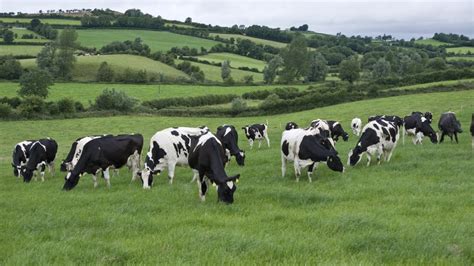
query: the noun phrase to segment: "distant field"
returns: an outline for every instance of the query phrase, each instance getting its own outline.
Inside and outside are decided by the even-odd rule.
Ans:
[[[44,19],[40,18],[41,22],[46,24],[47,23],[53,25],[81,25],[81,24],[80,20],[57,19]],[[34,18],[12,18],[0,17],[0,21],[2,21],[6,23],[14,23],[18,21],[18,22],[23,23],[28,23]]]
[[[135,71],[141,70],[145,70],[149,73],[160,73],[170,77],[187,77],[187,75],[180,71],[163,63],[144,57],[132,55],[102,55],[100,56],[81,56],[77,57],[77,62],[73,74],[73,79],[79,81],[94,81],[100,64],[105,61],[111,66],[116,73],[122,73],[127,67]],[[35,66],[35,59],[27,59],[25,60],[21,60],[22,65],[27,68]]]
[[[426,45],[439,46],[443,45],[448,46],[453,44],[443,42],[429,38],[430,39],[416,40],[415,43],[420,44]]]
[[[222,67],[205,64],[188,61],[193,65],[199,66],[201,70],[205,73],[205,79],[211,81],[216,81],[220,82],[222,81],[221,74],[221,68]],[[234,80],[235,81],[240,81],[242,80],[244,76],[252,75],[254,80],[254,82],[259,82],[263,81],[263,74],[259,73],[258,73],[236,69],[232,69],[231,72],[231,76]],[[177,64],[184,61],[183,60],[176,60],[176,64]]]
[[[261,71],[262,71],[266,64],[264,61],[258,60],[251,58],[234,54],[228,53],[213,53],[202,56],[198,56],[199,59],[206,60],[210,62],[220,63],[226,60],[230,60],[230,65],[235,68],[242,67],[256,68]]]
[[[19,36],[13,40],[15,41],[13,42],[25,42],[40,43],[44,43],[49,42],[49,40],[39,35],[32,31],[28,30],[24,28],[12,28],[11,30]],[[25,34],[32,34],[38,38],[36,39],[21,39],[22,35],[24,35]],[[0,42],[3,41],[3,38],[0,38]]]
[[[278,87],[282,87],[283,85],[247,86],[234,86],[230,87],[218,86],[192,85],[147,85],[125,84],[111,84],[89,83],[57,83],[50,88],[49,100],[58,100],[62,98],[69,97],[86,104],[90,101],[92,101],[106,88],[114,88],[125,92],[129,95],[142,101],[147,100],[160,98],[183,97],[199,96],[209,94],[233,94],[240,95],[244,93],[259,90],[273,89]],[[19,87],[18,83],[8,82],[0,82],[0,96],[13,97],[17,95],[17,91]],[[290,87],[295,87],[301,89],[306,89],[307,85],[293,85]]]
[[[77,30],[79,36],[78,40],[82,46],[99,48],[114,41],[118,41],[133,40],[138,37],[142,39],[144,43],[148,45],[152,51],[167,51],[174,47],[181,47],[186,46],[199,49],[202,47],[209,49],[220,42],[189,36],[176,34],[169,32],[162,31],[140,30],[105,29],[88,29],[86,30]]]
[[[472,54],[474,54],[474,47],[454,47],[450,48],[446,48],[446,49],[448,53],[463,54],[467,54],[469,51]]]
[[[20,55],[35,56],[41,51],[42,47],[43,46],[35,45],[0,45],[0,56],[5,55],[13,55],[18,56]]]
[[[286,46],[287,44],[285,43],[268,40],[256,38],[253,37],[236,34],[226,34],[214,33],[210,33],[210,36],[215,37],[213,36],[220,35],[218,36],[224,39],[228,39],[233,38],[237,40],[238,39],[247,39],[252,41],[258,44],[260,44],[272,46],[279,48],[287,47]]]
[[[443,81],[426,83],[422,83],[408,86],[406,86],[391,88],[384,91],[393,90],[407,90],[424,88],[428,87],[439,86],[445,86],[457,84],[462,83],[469,83],[474,82],[474,77],[470,79],[451,80]]]
[[[165,22],[165,26],[175,26],[179,28],[195,28],[194,26],[182,23],[171,23],[167,22],[166,24]]]
[[[446,57],[446,59],[448,62],[453,61],[474,61],[474,56],[454,56],[452,57]]]

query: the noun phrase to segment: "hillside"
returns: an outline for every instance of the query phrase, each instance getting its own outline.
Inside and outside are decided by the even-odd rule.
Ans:
[[[45,43],[50,41],[45,38],[32,31],[28,30],[25,28],[12,28],[11,30],[15,35],[16,33],[18,37],[14,39],[14,42],[25,42],[30,43],[28,42],[35,43]],[[25,34],[29,34],[28,35],[32,34],[35,38],[31,39],[24,39],[20,38]],[[3,38],[0,38],[0,42],[3,41]],[[0,19],[1,21],[1,17]]]
[[[214,33],[210,33],[210,36],[213,37],[218,36],[224,39],[228,39],[233,38],[236,40],[240,38],[241,39],[247,39],[258,44],[273,46],[273,47],[280,48],[286,47],[287,43],[278,42],[274,41],[257,38],[252,37],[243,35],[235,34],[226,34]]]
[[[221,63],[226,60],[228,60],[232,63],[230,64],[232,68],[244,67],[255,68],[261,71],[262,71],[266,64],[266,62],[247,57],[229,53],[212,53],[205,55],[201,56],[197,56],[200,60],[204,60],[215,63]]]
[[[44,18],[40,18],[41,22],[46,24],[55,25],[65,25],[78,26],[82,25],[80,20],[60,19]],[[6,23],[17,23],[15,22],[24,23],[30,23],[30,21],[34,18],[25,18],[5,17],[0,17],[0,21],[2,21]]]
[[[193,65],[198,66],[205,74],[205,79],[211,81],[213,81],[222,82],[221,73],[221,67],[217,66],[200,63],[188,61]],[[242,81],[243,78],[250,75],[254,77],[253,78],[255,82],[259,82],[263,81],[263,74],[261,73],[257,73],[249,71],[245,71],[237,69],[232,69],[231,72],[231,76],[234,80],[235,81]],[[177,59],[176,64],[183,62],[183,60]]]
[[[0,56],[6,55],[23,56],[35,56],[41,51],[42,47],[43,46],[37,45],[0,45]]]
[[[439,41],[434,39],[428,38],[429,39],[417,40],[416,39],[415,43],[420,44],[426,45],[439,46],[448,46],[452,45],[452,44],[444,42]]]

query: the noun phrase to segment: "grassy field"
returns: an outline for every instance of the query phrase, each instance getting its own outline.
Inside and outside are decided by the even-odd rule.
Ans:
[[[428,38],[430,39],[416,40],[415,43],[418,44],[428,45],[437,46],[442,46],[440,45],[448,46],[452,45],[452,44],[444,42],[439,41],[434,39]]]
[[[258,44],[260,44],[272,46],[279,48],[287,47],[286,46],[287,44],[285,43],[268,40],[256,38],[253,37],[236,34],[228,34],[214,33],[210,33],[210,36],[215,37],[213,36],[219,35],[220,38],[227,39],[233,38],[236,40],[240,38],[241,39],[247,39],[252,41]]]
[[[469,51],[472,54],[474,54],[474,47],[454,47],[450,48],[446,48],[446,50],[448,53],[463,54],[467,54]]]
[[[72,25],[77,26],[81,25],[81,24],[80,20],[57,19],[51,19],[47,18],[49,19],[40,19],[41,22],[47,24],[45,23],[52,25]],[[18,21],[18,22],[23,23],[29,23],[33,19],[31,18],[13,18],[9,17],[9,18],[4,17],[0,17],[0,21],[2,21],[6,23],[14,23]]]
[[[157,51],[167,51],[176,46],[181,47],[186,46],[199,49],[202,47],[209,49],[220,42],[189,36],[176,34],[174,33],[162,31],[138,30],[110,29],[88,29],[86,30],[77,30],[79,38],[78,39],[82,46],[99,48],[114,41],[118,41],[133,40],[138,37],[142,39],[144,43],[148,45],[152,52]]]
[[[453,61],[474,61],[474,56],[454,56],[452,57],[446,57],[446,59],[448,62]]]
[[[114,88],[125,92],[130,96],[142,101],[159,98],[183,97],[200,96],[210,94],[235,94],[240,95],[247,92],[258,90],[272,89],[283,86],[281,85],[249,86],[234,86],[230,87],[216,86],[192,85],[145,85],[125,84],[77,83],[57,83],[50,88],[48,99],[55,101],[67,97],[72,98],[85,104],[93,100],[106,88]],[[20,84],[11,82],[2,82],[0,85],[0,96],[12,97],[17,96],[17,92]],[[307,85],[291,86],[301,89],[306,89]],[[80,93],[80,97],[76,96]]]
[[[95,81],[98,68],[103,61],[107,62],[116,73],[122,73],[127,67],[135,71],[141,70],[145,70],[149,73],[161,73],[169,77],[187,77],[187,75],[180,71],[163,63],[144,57],[132,55],[120,54],[115,55],[85,56],[78,56],[76,64],[73,73],[73,79],[77,81]],[[35,59],[26,59],[20,61],[23,66],[28,68],[35,67]]]
[[[7,55],[11,55],[18,56],[20,55],[35,56],[41,51],[42,47],[43,46],[35,45],[0,45],[0,56]]]
[[[244,118],[113,117],[68,120],[0,122],[0,197],[2,224],[0,228],[0,264],[237,264],[244,265],[267,264],[352,264],[471,265],[474,260],[474,202],[473,157],[467,132],[460,135],[460,144],[446,143],[435,145],[428,142],[420,146],[399,144],[390,163],[348,168],[344,174],[334,173],[322,164],[313,176],[313,183],[308,183],[305,178],[296,183],[290,166],[286,178],[280,176],[279,142],[283,123],[294,121],[305,127],[314,118],[339,119],[347,129],[351,118],[383,113],[404,115],[414,110],[432,111],[437,118],[442,111],[454,110],[466,129],[473,111],[474,91],[412,95],[352,103],[279,116]],[[210,190],[206,203],[199,202],[196,184],[189,183],[192,175],[188,168],[178,168],[174,185],[169,185],[163,175],[156,179],[153,189],[144,192],[139,181],[131,182],[128,170],[121,170],[119,176],[111,177],[112,189],[106,189],[103,180],[95,190],[89,175],[83,176],[78,186],[71,192],[63,192],[64,173],[52,178],[48,175],[45,182],[25,184],[13,177],[10,164],[11,148],[19,140],[51,136],[59,142],[58,162],[63,159],[74,139],[88,134],[141,132],[147,141],[158,130],[171,126],[196,126],[205,124],[214,129],[224,123],[234,124],[238,128],[246,124],[269,121],[269,131],[272,147],[250,150],[240,130],[240,147],[246,150],[246,166],[237,167],[234,160],[227,169],[228,174],[242,174],[233,205],[227,206],[216,202],[216,191]],[[343,161],[347,160],[347,153],[357,142],[352,134],[349,141],[337,143],[337,148]]]
[[[393,90],[407,90],[424,88],[436,86],[448,86],[463,83],[470,83],[474,82],[473,78],[469,79],[452,80],[442,81],[426,83],[422,83],[414,85],[391,88],[384,91]]]
[[[226,60],[228,60],[232,63],[230,65],[235,68],[242,67],[256,68],[262,71],[266,64],[264,61],[258,60],[251,58],[234,54],[228,53],[212,53],[202,56],[198,56],[198,58],[202,60],[206,60],[210,62],[220,63]]]
[[[216,81],[220,82],[222,81],[221,74],[221,67],[217,66],[200,63],[188,61],[193,65],[195,65],[200,67],[200,69],[204,71],[205,75],[205,79],[211,81]],[[254,80],[254,82],[262,82],[263,80],[263,75],[262,73],[258,73],[236,69],[232,69],[231,72],[231,77],[236,81],[240,81],[242,80],[244,76],[252,75]],[[184,60],[180,60],[178,59],[174,61],[178,64]]]
[[[187,29],[191,28],[195,28],[194,26],[182,23],[173,23],[167,22],[166,21],[165,26],[175,26],[179,28],[187,28]]]
[[[24,42],[41,43],[45,43],[50,41],[32,31],[28,30],[24,28],[12,28],[11,30],[19,36],[13,40],[15,41],[13,42]],[[25,34],[32,34],[38,38],[36,39],[21,39],[22,35],[24,35]],[[0,38],[0,41],[3,41],[3,38]]]

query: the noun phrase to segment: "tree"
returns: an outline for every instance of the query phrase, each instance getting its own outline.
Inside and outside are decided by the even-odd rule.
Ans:
[[[221,76],[224,82],[225,81],[228,79],[231,78],[231,77],[230,61],[226,60],[222,62],[221,69]]]
[[[72,28],[67,28],[62,31],[58,38],[57,43],[58,51],[54,59],[54,65],[57,67],[56,72],[56,76],[67,80],[71,79],[72,75],[72,71],[74,67],[74,63],[76,62],[76,58],[74,56],[74,52],[78,45],[77,41],[78,35],[76,31]]]
[[[114,76],[114,72],[107,62],[102,62],[98,70],[96,78],[98,82],[109,82],[113,81]]]
[[[316,53],[311,53],[309,67],[308,73],[306,77],[306,80],[310,82],[319,81],[324,81],[328,71],[327,61],[326,60],[322,55],[322,54],[318,52]]]
[[[302,34],[296,34],[294,38],[290,44],[286,47],[282,49],[281,54],[284,62],[284,66],[282,72],[279,79],[285,83],[289,83],[296,79],[297,80],[301,77],[306,75],[308,71],[309,67],[309,59],[307,46],[306,39]]]
[[[349,81],[351,84],[355,81],[359,79],[360,75],[360,66],[358,61],[357,58],[353,57],[342,61],[339,65],[339,77],[343,80]]]
[[[34,29],[41,24],[41,21],[39,19],[35,18],[31,20],[30,22],[30,26],[33,30]]]
[[[56,49],[57,51],[56,45],[53,43],[49,44],[46,44],[37,56],[36,62],[38,67],[41,69],[47,70],[51,73],[56,73],[56,67],[54,63],[54,59],[56,54]]]
[[[374,79],[378,79],[385,78],[390,75],[391,69],[391,67],[390,62],[387,61],[383,58],[381,58],[373,65],[372,76]]]
[[[1,56],[0,59],[0,79],[5,79],[9,80],[16,79],[20,78],[21,75],[23,70],[19,61],[11,56]]]
[[[25,73],[20,77],[20,84],[21,88],[19,89],[18,94],[22,97],[32,96],[36,96],[46,98],[48,94],[49,86],[53,85],[52,77],[47,71],[40,69],[36,69]]]
[[[447,68],[446,62],[443,58],[439,57],[437,57],[429,60],[427,65],[428,65],[429,68],[436,70],[443,70]]]
[[[5,32],[4,30],[3,37],[3,41],[8,44],[13,42],[14,38],[14,33],[10,30],[6,30]]]
[[[264,80],[265,83],[269,84],[273,83],[276,77],[278,69],[283,65],[283,59],[280,55],[275,55],[268,63],[263,70]]]
[[[191,24],[192,22],[192,18],[191,17],[187,17],[185,20],[186,25],[187,24]]]

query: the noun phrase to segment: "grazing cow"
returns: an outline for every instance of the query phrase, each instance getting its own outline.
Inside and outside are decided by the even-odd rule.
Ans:
[[[341,136],[344,141],[348,141],[349,136],[348,133],[345,132],[342,126],[339,122],[331,120],[328,120],[327,123],[328,123],[331,135],[331,137],[336,143],[338,140]]]
[[[418,112],[414,112],[412,115],[404,117],[404,129],[403,142],[404,144],[405,135],[412,135],[413,137],[412,141],[415,145],[422,144],[423,136],[429,136],[431,142],[437,144],[438,140],[437,134],[431,126],[430,121]]]
[[[470,129],[472,140],[472,147],[474,151],[474,112],[472,115],[472,119]]]
[[[33,176],[34,171],[37,170],[40,172],[42,181],[44,181],[45,169],[47,165],[50,172],[54,176],[54,161],[57,152],[58,146],[55,140],[48,138],[46,139],[41,139],[32,143],[29,149],[29,157],[25,165],[22,166],[21,174],[24,178],[24,182],[30,182]]]
[[[75,153],[71,162],[73,167],[71,171],[66,174],[63,190],[72,190],[78,183],[80,178],[85,172],[93,175],[94,187],[97,187],[97,180],[96,175],[100,172],[102,172],[108,187],[110,187],[110,179],[109,168],[118,169],[127,164],[132,170],[132,176],[138,175],[140,161],[140,157],[143,145],[143,136],[139,134],[128,135],[108,136],[93,138],[84,138],[78,142]]]
[[[418,111],[414,111],[413,113],[412,111],[412,115],[419,115],[425,117],[429,122],[431,124],[433,116],[434,115],[430,112],[427,112],[423,113]]]
[[[224,165],[227,159],[221,143],[212,133],[208,132],[206,134],[198,136],[191,136],[191,144],[188,162],[194,173],[193,180],[198,177],[197,182],[199,190],[199,196],[203,202],[208,188],[208,180],[217,187],[218,200],[228,204],[233,203],[234,199],[233,195],[237,188],[235,184],[239,180],[240,174],[229,178],[225,172]]]
[[[206,133],[210,130],[206,127],[193,128],[187,127],[175,127],[173,128],[168,128],[157,132],[150,140],[150,147],[145,160],[144,168],[140,173],[144,189],[150,189],[153,183],[153,175],[161,173],[165,167],[168,169],[168,176],[170,184],[172,184],[176,165],[187,166],[188,164],[188,158],[190,151],[190,136],[198,136]]]
[[[20,178],[20,173],[22,169],[22,166],[26,165],[27,162],[29,158],[29,150],[31,146],[34,142],[37,142],[34,140],[26,140],[16,144],[13,150],[12,159],[12,164],[14,176]]]
[[[79,143],[79,147],[81,148],[89,141],[96,138],[103,137],[98,135],[96,136],[91,136],[83,137],[76,139],[71,146],[70,150],[66,157],[62,162],[60,166],[60,171],[65,172],[72,171],[73,167],[72,163],[75,152],[76,154],[76,149]],[[107,135],[102,135],[105,136]]]
[[[456,142],[457,143],[458,143],[458,139],[457,135],[458,133],[462,133],[462,130],[461,125],[454,112],[446,112],[441,115],[439,120],[438,127],[440,129],[441,133],[440,143],[444,142],[444,136],[447,135],[450,137],[451,141],[453,140],[453,135],[454,135]]]
[[[351,122],[351,128],[354,135],[359,136],[362,128],[362,122],[360,118],[353,118]]]
[[[362,134],[355,148],[350,151],[348,157],[348,165],[355,166],[361,159],[363,154],[367,152],[367,166],[370,166],[371,156],[376,154],[378,163],[379,165],[383,154],[385,161],[389,162],[399,139],[399,128],[394,123],[381,119],[380,119],[369,122],[363,129]]]
[[[231,155],[235,156],[237,162],[239,166],[244,166],[245,152],[238,147],[238,134],[234,126],[230,125],[224,125],[217,128],[216,136],[222,144],[223,147],[226,153],[227,159],[229,163]]]
[[[308,176],[309,182],[312,182],[311,174],[320,162],[326,162],[329,168],[335,171],[343,172],[344,168],[342,163],[331,143],[327,139],[316,133],[318,130],[311,127],[307,129],[296,129],[284,131],[282,135],[281,146],[282,176],[285,177],[286,168],[286,164],[288,161],[293,162],[295,172],[296,180],[298,183],[302,168],[308,167]]]
[[[299,128],[297,124],[294,122],[288,122],[285,127],[285,130],[295,129]]]
[[[255,124],[251,125],[247,125],[244,127],[242,127],[249,142],[251,150],[253,148],[253,144],[255,140],[259,140],[259,146],[258,146],[260,149],[262,139],[265,138],[267,142],[268,147],[270,147],[270,141],[268,135],[268,126],[265,124]]]
[[[323,137],[324,138],[331,138],[331,134],[330,127],[327,121],[319,119],[318,119],[311,121],[310,126],[312,128],[317,128],[319,131],[319,135]]]
[[[394,123],[399,129],[403,126],[404,122],[404,121],[401,117],[393,115],[374,115],[376,116],[371,116],[368,118],[368,122],[375,121],[373,120],[381,119]]]

